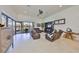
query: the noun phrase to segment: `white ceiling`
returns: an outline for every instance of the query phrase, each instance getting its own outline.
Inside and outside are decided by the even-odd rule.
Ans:
[[[59,5],[14,5],[9,7],[13,8],[12,9],[16,14],[16,18],[21,19],[25,18],[34,19],[43,19],[51,15],[61,11],[67,8],[71,7],[71,5],[64,5],[59,7]],[[39,16],[36,15],[40,12],[37,10],[41,9],[43,12],[43,14]]]

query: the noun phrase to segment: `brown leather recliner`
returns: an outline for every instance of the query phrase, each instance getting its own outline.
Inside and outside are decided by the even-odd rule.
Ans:
[[[44,32],[38,28],[34,28],[34,30],[38,33]]]
[[[32,30],[31,35],[33,38],[34,39],[39,39],[40,38],[40,34],[38,33],[34,30]]]
[[[50,41],[52,42],[60,38],[60,37],[63,32],[64,31],[60,30],[59,31],[58,33],[55,29],[55,31],[51,36],[50,38],[46,32],[45,37],[45,38]]]

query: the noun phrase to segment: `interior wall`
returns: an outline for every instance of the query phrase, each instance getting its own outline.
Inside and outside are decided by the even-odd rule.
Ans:
[[[71,7],[62,11],[51,16],[45,19],[45,22],[50,21],[51,21],[64,18],[66,19],[66,24],[60,25],[55,25],[55,29],[61,29],[65,31],[67,27],[68,28],[69,27],[73,30],[71,31],[78,32],[79,34],[79,6],[75,6]]]

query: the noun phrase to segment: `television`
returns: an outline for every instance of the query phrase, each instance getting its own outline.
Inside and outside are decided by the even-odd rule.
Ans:
[[[53,26],[50,24],[47,25],[48,29],[49,28]]]
[[[52,22],[48,22],[46,23],[45,24],[45,32],[47,33],[51,33],[54,29],[54,24],[53,26]]]

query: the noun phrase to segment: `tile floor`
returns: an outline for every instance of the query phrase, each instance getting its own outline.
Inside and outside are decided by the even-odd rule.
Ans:
[[[45,33],[41,33],[41,38],[36,40],[33,40],[30,34],[31,33],[26,33],[22,34],[18,34],[14,36],[14,48],[11,48],[11,46],[7,52],[10,53],[36,53],[40,52],[38,53],[46,52],[50,53],[55,52],[79,52],[79,45],[78,47],[79,43],[79,42],[73,41],[68,39],[62,38],[59,39],[53,42],[51,42],[45,39],[44,34],[45,36]]]

